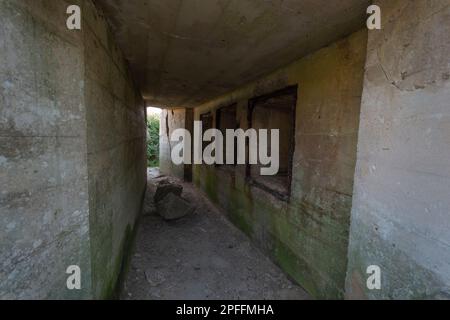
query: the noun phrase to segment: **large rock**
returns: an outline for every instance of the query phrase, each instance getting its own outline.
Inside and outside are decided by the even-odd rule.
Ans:
[[[183,192],[183,188],[181,185],[167,181],[161,181],[158,185],[154,197],[154,202],[157,203],[167,196],[167,195],[171,193],[177,196],[181,196],[182,190]]]
[[[160,216],[165,220],[175,220],[183,217],[187,215],[192,213],[195,209],[189,202],[179,196],[173,193],[169,193],[162,199],[157,204],[157,211]]]

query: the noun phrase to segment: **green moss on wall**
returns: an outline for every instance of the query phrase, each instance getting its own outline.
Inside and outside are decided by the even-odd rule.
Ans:
[[[125,276],[128,271],[130,259],[133,248],[135,242],[136,230],[136,225],[134,228],[130,225],[127,225],[124,234],[123,238],[120,245],[120,250],[113,262],[112,272],[108,275],[105,275],[102,290],[99,297],[101,299],[117,299],[119,296],[123,282]]]
[[[355,98],[362,89],[367,38],[367,30],[362,30],[346,38],[271,74],[266,77],[207,103],[195,109],[195,118],[198,119],[200,114],[214,110],[220,105],[236,102],[239,120],[242,128],[247,126],[247,102],[256,95],[269,93],[291,85],[298,85],[298,97],[296,111],[296,133],[294,163],[292,175],[293,181],[290,202],[285,202],[264,191],[251,186],[245,180],[245,173],[240,167],[235,168],[235,179],[228,180],[212,166],[195,166],[193,177],[195,184],[205,191],[209,198],[224,209],[232,222],[253,239],[279,265],[314,297],[343,299],[347,264],[347,252],[354,170],[360,102]]]
[[[217,182],[216,176],[211,168],[205,168],[204,190],[208,196],[213,202],[218,203],[217,185],[218,181]]]

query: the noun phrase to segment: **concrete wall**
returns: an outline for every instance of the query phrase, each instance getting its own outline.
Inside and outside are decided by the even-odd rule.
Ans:
[[[0,5],[0,78],[0,178],[1,182],[0,209],[0,298],[46,298],[88,296],[91,289],[90,268],[89,217],[84,92],[84,63],[81,33],[65,31],[65,2],[55,1],[11,1],[1,0]],[[65,287],[67,265],[76,264],[82,268],[84,285],[81,292],[69,292]]]
[[[86,1],[84,9],[85,27],[84,34],[85,82],[85,97],[87,132],[87,151],[89,186],[89,213],[91,245],[92,288],[94,297],[106,297],[112,294],[123,265],[123,257],[130,245],[136,220],[140,212],[146,184],[146,145],[145,104],[134,84],[127,66],[120,51],[115,44],[113,37],[101,12],[94,7],[90,1]]]
[[[170,138],[173,131],[179,128],[183,128],[189,130],[189,132],[193,132],[193,113],[192,109],[180,108],[175,109],[166,109],[162,110],[160,124],[160,170],[162,174],[172,175],[190,182],[191,178],[192,165],[176,165],[171,162],[171,150],[177,142],[171,142]]]
[[[361,113],[349,252],[349,262],[346,288],[348,298],[399,298],[403,299],[420,298],[450,298],[450,92],[450,9],[448,1],[410,1],[387,0],[375,2],[381,6],[383,30],[369,32],[367,63]],[[379,265],[382,273],[381,290],[366,290],[366,268],[370,265]]]
[[[249,99],[293,85],[298,85],[298,96],[296,110],[295,152],[294,157],[291,198],[289,202],[283,201],[257,187],[250,186],[245,179],[245,166],[238,165],[234,170],[198,165],[194,165],[193,176],[194,182],[206,192],[210,198],[226,210],[230,219],[251,237],[288,273],[316,297],[329,298],[343,298],[347,265],[347,253],[354,170],[356,155],[357,136],[366,49],[367,32],[363,30],[346,38],[240,89],[195,108],[194,117],[198,121],[201,114],[237,102],[237,118],[242,128],[247,127],[247,108]]]
[[[117,278],[121,258],[120,247],[134,223],[145,186],[144,111],[142,103],[134,90],[121,55],[112,43],[106,24],[90,1],[18,0],[0,0],[0,120],[0,299],[17,298],[83,298],[108,296]],[[69,4],[81,4],[83,14],[82,31],[69,31],[66,27],[66,9]],[[82,272],[82,288],[79,292],[66,290],[66,267],[73,264],[80,265]]]

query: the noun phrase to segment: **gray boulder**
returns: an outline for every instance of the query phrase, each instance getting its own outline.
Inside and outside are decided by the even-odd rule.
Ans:
[[[167,181],[161,181],[157,187],[157,189],[154,196],[154,202],[157,203],[167,196],[167,195],[171,193],[177,196],[181,196],[183,189],[184,188],[180,185],[175,183],[171,183]]]
[[[173,193],[169,193],[162,199],[157,204],[157,211],[160,216],[165,220],[175,220],[183,217],[192,213],[196,208],[187,201],[179,196]]]

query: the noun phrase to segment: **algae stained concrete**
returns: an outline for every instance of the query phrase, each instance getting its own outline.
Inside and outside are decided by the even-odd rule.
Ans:
[[[0,5],[0,71],[0,299],[80,298],[107,297],[117,278],[117,267],[121,258],[118,248],[125,237],[125,227],[133,224],[139,210],[137,206],[145,188],[145,163],[143,106],[136,95],[122,57],[111,41],[111,35],[104,20],[90,1],[55,1],[51,0],[21,1],[1,0]],[[69,4],[81,4],[83,20],[81,31],[71,31],[66,28],[66,9]],[[66,268],[70,265],[81,266],[82,290],[69,291],[66,287]],[[119,188],[110,188],[112,181],[122,184]],[[111,195],[115,201],[108,205]]]
[[[348,298],[410,299],[415,298],[450,298],[450,101],[450,36],[450,7],[448,1],[376,1],[382,9],[383,30],[369,32],[368,51],[362,103],[352,215],[346,294]],[[378,265],[381,269],[381,290],[368,290],[366,286],[366,268],[371,265]]]
[[[328,298],[344,298],[345,275],[347,268],[347,251],[358,128],[367,39],[367,30],[361,30],[255,82],[200,106],[194,109],[194,119],[199,121],[201,113],[214,112],[219,108],[237,103],[237,119],[241,128],[246,129],[248,100],[289,86],[298,85],[296,109],[295,150],[293,158],[291,193],[289,201],[283,201],[268,192],[249,184],[245,176],[245,166],[238,165],[234,168],[194,165],[193,180],[213,201],[226,210],[229,218],[256,242],[293,278],[315,297]]]
[[[87,156],[89,183],[89,209],[92,279],[93,293],[94,297],[111,297],[114,292],[118,277],[124,267],[123,260],[131,243],[136,221],[141,210],[146,184],[146,147],[145,104],[133,81],[126,62],[117,46],[104,16],[90,1],[86,1],[86,6],[93,6],[84,11],[87,26],[84,32],[85,58],[85,93],[87,136]]]

